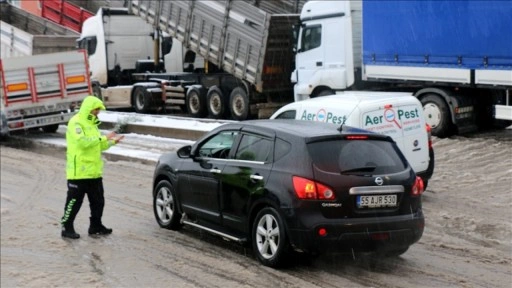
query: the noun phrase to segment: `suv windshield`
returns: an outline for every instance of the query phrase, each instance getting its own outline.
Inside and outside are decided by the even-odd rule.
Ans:
[[[386,141],[370,140],[330,140],[328,141],[316,142],[308,144],[308,149],[314,164],[317,168],[326,172],[334,173],[353,174],[385,174],[401,172],[407,167],[407,162],[394,143]]]

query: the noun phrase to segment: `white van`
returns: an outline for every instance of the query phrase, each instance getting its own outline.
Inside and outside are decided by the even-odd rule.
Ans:
[[[426,124],[422,106],[419,100],[409,93],[391,92],[346,91],[333,95],[319,97],[291,103],[284,106],[273,114],[269,119],[296,119],[310,121],[318,121],[338,125],[346,125],[364,129],[391,136],[397,144],[418,176],[422,178],[426,187],[434,169],[434,155],[429,128]]]

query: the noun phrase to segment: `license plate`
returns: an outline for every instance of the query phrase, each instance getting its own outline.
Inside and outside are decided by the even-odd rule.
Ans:
[[[393,194],[388,194],[390,195],[373,195],[357,196],[357,207],[360,208],[369,208],[390,207],[396,207],[397,205],[397,195]]]

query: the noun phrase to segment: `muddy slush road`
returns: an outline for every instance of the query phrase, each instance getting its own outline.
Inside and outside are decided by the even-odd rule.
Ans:
[[[332,254],[320,256],[310,261],[299,259],[289,268],[277,270],[262,266],[254,257],[251,250],[190,227],[174,232],[159,228],[152,213],[151,184],[154,165],[125,161],[106,161],[104,179],[106,194],[106,206],[103,219],[105,224],[115,230],[109,237],[95,238],[87,236],[89,209],[86,199],[74,225],[82,236],[79,240],[61,240],[59,220],[62,215],[66,192],[64,152],[57,149],[32,147],[28,148],[2,143],[1,150],[1,287],[511,287],[512,279],[512,129],[502,131],[473,134],[468,137],[434,138],[436,161],[435,173],[423,198],[426,227],[423,237],[402,256],[394,259],[381,259],[366,255],[357,256]]]

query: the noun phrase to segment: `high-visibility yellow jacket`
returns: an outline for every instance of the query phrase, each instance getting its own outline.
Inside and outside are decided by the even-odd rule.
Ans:
[[[66,135],[67,149],[67,160],[66,175],[68,180],[85,179],[93,179],[102,177],[103,171],[103,161],[101,157],[102,151],[106,150],[115,144],[114,140],[108,140],[106,136],[102,136],[98,127],[100,123],[99,119],[90,112],[98,108],[105,111],[105,106],[101,100],[94,96],[87,96],[83,101],[80,107],[79,112],[72,117],[68,122]]]

